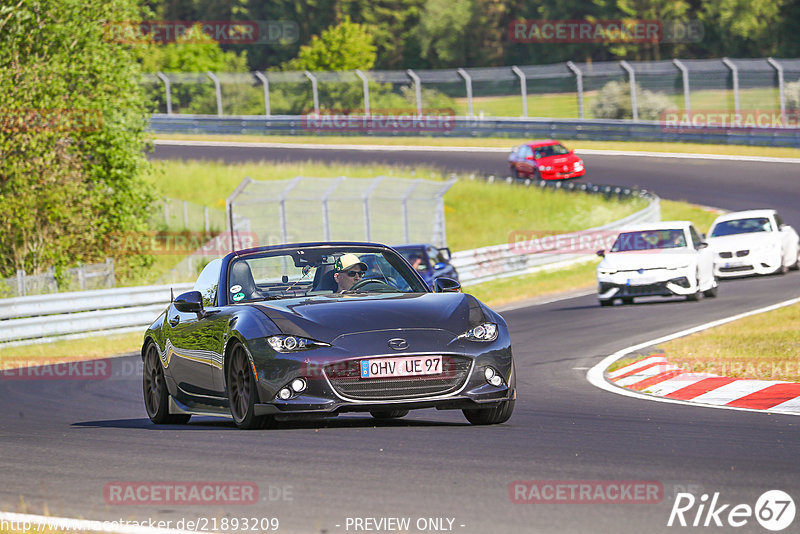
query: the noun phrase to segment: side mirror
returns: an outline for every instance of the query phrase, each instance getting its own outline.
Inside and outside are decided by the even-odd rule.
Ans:
[[[570,154],[574,154],[574,149],[570,149],[569,152]]]
[[[203,307],[202,296],[199,291],[190,291],[180,295],[175,299],[174,304],[178,311],[188,313],[197,313],[201,315],[203,314]]]
[[[596,253],[597,256],[601,257],[605,257],[605,250],[598,250]]]
[[[434,291],[438,293],[449,292],[461,292],[461,287],[460,283],[455,280],[445,277],[441,277],[434,280]]]
[[[443,254],[448,261],[452,259],[452,255],[451,251],[448,246],[443,248],[439,249],[442,254],[443,252]]]
[[[530,161],[534,160],[534,156],[533,155],[529,155],[525,157],[525,159]]]
[[[697,246],[697,250],[699,250],[704,249],[708,247],[708,243],[706,242],[700,242]]]
[[[779,224],[779,231],[785,231],[788,227],[789,226],[785,224],[781,224],[780,226]]]

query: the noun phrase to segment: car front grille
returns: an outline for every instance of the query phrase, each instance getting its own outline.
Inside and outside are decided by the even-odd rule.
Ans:
[[[325,366],[325,375],[338,394],[344,397],[356,400],[389,400],[410,399],[443,395],[457,391],[462,387],[468,376],[472,363],[470,358],[446,355],[442,357],[443,373],[436,375],[361,379],[360,374],[360,360],[354,360],[344,363],[336,363]]]
[[[753,269],[754,268],[750,265],[741,265],[743,266],[724,267],[720,267],[719,270],[721,272],[733,272],[748,271]]]
[[[749,254],[749,250],[740,250],[736,252],[736,256],[739,257],[743,257],[748,255]]]

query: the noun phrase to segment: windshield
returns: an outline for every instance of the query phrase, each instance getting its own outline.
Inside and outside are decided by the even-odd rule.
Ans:
[[[746,233],[767,232],[772,231],[772,226],[768,217],[757,217],[751,218],[724,221],[717,224],[711,233],[711,237],[718,237]]]
[[[350,247],[346,248],[318,247],[279,250],[236,258],[230,262],[227,289],[231,299],[234,303],[258,300],[290,298],[314,295],[358,293],[426,293],[426,289],[397,254],[385,249]]]
[[[561,144],[555,144],[553,145],[542,146],[534,148],[535,153],[538,159],[539,158],[557,155],[561,155],[568,154],[569,150]]]
[[[671,229],[667,230],[651,230],[620,233],[611,250],[613,252],[637,251],[644,250],[677,248],[686,247],[686,242],[683,229]]]

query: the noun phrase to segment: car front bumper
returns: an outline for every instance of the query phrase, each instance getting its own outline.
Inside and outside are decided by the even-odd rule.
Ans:
[[[729,278],[752,275],[765,275],[772,274],[780,269],[783,261],[780,251],[748,251],[740,256],[737,256],[737,251],[721,251],[714,254],[714,275],[720,278]],[[722,257],[721,254],[727,254],[731,257]]]
[[[684,296],[693,294],[699,291],[694,278],[687,276],[686,269],[673,270],[669,269],[658,269],[642,272],[618,272],[614,274],[598,274],[598,299],[605,300],[627,297],[662,296]]]

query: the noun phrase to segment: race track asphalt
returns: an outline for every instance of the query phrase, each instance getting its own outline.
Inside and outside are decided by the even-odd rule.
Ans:
[[[282,532],[357,532],[347,518],[409,517],[415,533],[417,518],[453,518],[452,531],[468,533],[523,532],[663,532],[693,530],[667,526],[675,492],[688,489],[697,496],[719,492],[720,503],[752,505],[765,490],[780,489],[800,499],[798,424],[796,417],[665,404],[618,396],[591,386],[585,378],[587,369],[615,350],[709,321],[800,296],[800,273],[721,283],[719,298],[692,303],[674,299],[654,299],[632,306],[598,307],[593,294],[505,312],[511,330],[518,375],[519,395],[514,415],[507,424],[491,427],[470,427],[459,412],[418,411],[397,422],[377,423],[367,416],[347,415],[326,423],[285,423],[276,431],[238,432],[229,421],[198,417],[185,427],[154,427],[146,417],[141,400],[140,360],[135,356],[113,360],[113,376],[104,380],[56,381],[33,379],[0,382],[0,412],[0,510],[17,509],[22,498],[29,512],[113,520],[178,519],[228,515],[235,517],[279,517]],[[725,208],[777,207],[789,223],[799,227],[797,170],[793,165],[599,156],[586,156],[591,182],[643,186],[666,198],[683,199]],[[261,498],[256,506],[109,505],[104,499],[104,487],[119,481],[243,481],[257,483]],[[380,153],[274,150],[219,150],[159,147],[154,157],[206,157],[231,161],[307,159],[430,163],[458,171],[500,172],[504,169],[503,154]],[[509,497],[509,485],[516,480],[552,480],[657,481],[664,489],[661,502],[650,504],[514,504]],[[739,532],[765,532],[752,517]]]

